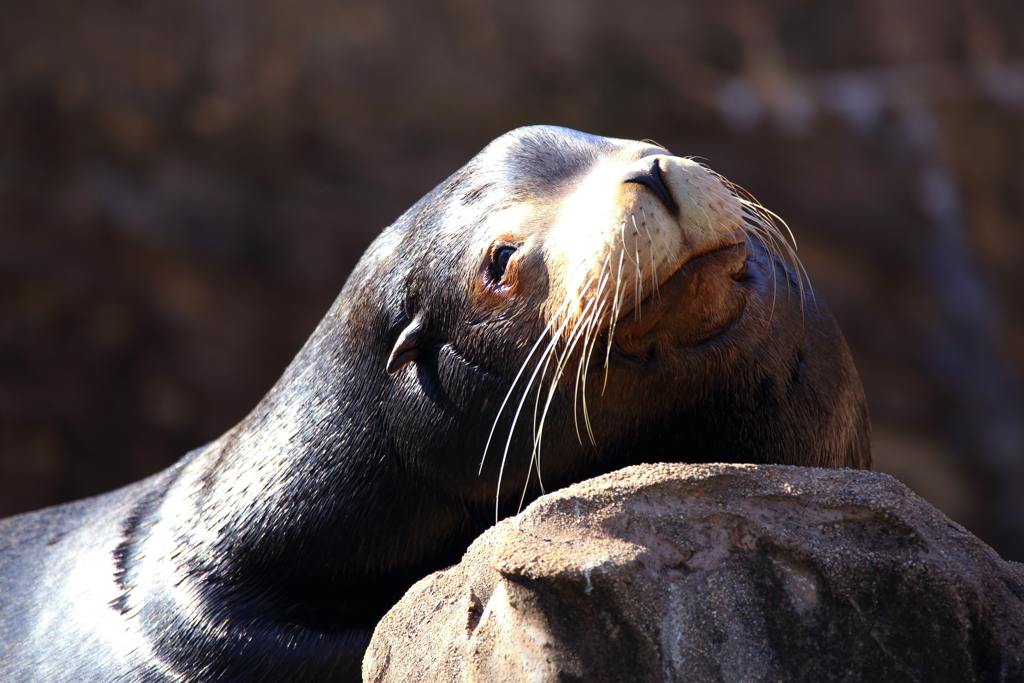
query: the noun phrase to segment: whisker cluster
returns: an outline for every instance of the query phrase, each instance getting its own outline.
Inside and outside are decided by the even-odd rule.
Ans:
[[[806,294],[810,287],[809,277],[797,254],[797,243],[792,231],[782,218],[762,205],[755,197],[742,187],[730,181],[718,173],[704,166],[706,170],[717,178],[739,202],[744,219],[744,227],[748,233],[760,242],[772,256],[781,259],[791,266],[796,276],[802,311],[807,299]],[[771,262],[774,270],[774,257]]]
[[[624,231],[632,230],[638,237],[642,226],[647,232],[648,248],[651,252],[651,279],[656,289],[658,281],[655,265],[653,240],[646,225],[646,216],[638,223],[634,215],[620,225],[619,236],[623,248],[608,251],[596,273],[587,278],[576,292],[570,292],[550,319],[546,328],[528,352],[502,401],[486,442],[480,465],[481,472],[502,415],[511,404],[515,404],[499,467],[495,508],[496,520],[500,512],[500,490],[514,432],[531,391],[533,391],[533,448],[520,501],[521,508],[535,469],[542,493],[544,489],[540,465],[540,456],[546,420],[562,378],[573,376],[573,417],[578,440],[583,446],[584,440],[580,427],[580,413],[589,443],[597,445],[587,403],[587,372],[605,327],[605,375],[602,394],[606,387],[611,345],[617,321],[621,316],[626,298],[632,296],[635,310],[639,313],[644,279],[639,246],[635,246],[630,254]],[[624,285],[630,266],[635,274],[632,290]],[[575,372],[570,371],[570,362],[578,358]],[[520,386],[522,391],[517,402],[513,397]],[[590,265],[584,262],[577,266],[576,272]]]

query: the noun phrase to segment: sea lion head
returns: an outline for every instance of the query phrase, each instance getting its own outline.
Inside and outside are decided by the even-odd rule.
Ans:
[[[555,487],[585,475],[640,461],[745,461],[836,466],[870,466],[863,397],[842,338],[824,307],[806,286],[798,264],[770,214],[706,166],[652,143],[597,137],[554,126],[521,128],[499,138],[408,211],[376,240],[355,270],[338,304],[348,317],[346,346],[358,348],[359,381],[385,409],[374,410],[392,455],[426,482],[458,490],[467,501],[523,489],[529,481]]]

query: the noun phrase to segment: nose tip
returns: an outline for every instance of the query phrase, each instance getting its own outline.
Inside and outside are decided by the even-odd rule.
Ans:
[[[643,166],[639,169],[632,172],[624,178],[623,182],[640,184],[650,189],[659,199],[672,216],[677,217],[679,213],[679,207],[664,180],[661,165],[661,155],[650,158],[650,165]]]

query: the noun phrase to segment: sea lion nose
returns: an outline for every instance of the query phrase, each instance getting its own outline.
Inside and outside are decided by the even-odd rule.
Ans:
[[[679,216],[679,207],[664,180],[661,164],[662,154],[651,158],[645,158],[643,166],[631,172],[623,179],[623,183],[634,183],[646,186],[658,197],[670,214],[674,217]]]

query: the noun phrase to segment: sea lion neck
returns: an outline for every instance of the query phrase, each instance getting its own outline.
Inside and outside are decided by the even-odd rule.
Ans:
[[[267,566],[279,565],[275,572],[291,573],[289,567],[301,567],[307,581],[327,581],[389,570],[401,573],[403,564],[413,564],[447,541],[452,526],[461,527],[459,517],[426,482],[399,498],[387,494],[408,478],[410,465],[387,434],[388,376],[384,367],[385,350],[380,346],[392,321],[379,313],[361,318],[360,310],[381,302],[366,302],[368,294],[346,290],[273,388],[246,418],[206,449],[195,469],[199,478],[192,502],[195,517],[190,522],[201,529],[190,537],[203,539],[202,546],[193,549],[207,560],[247,572],[267,574]],[[355,488],[375,499],[390,499],[387,506],[367,507],[363,498],[349,495]],[[354,375],[353,365],[366,369],[372,363],[380,366],[376,372],[360,371],[360,382],[339,382],[336,378]],[[389,533],[378,533],[383,523]]]

